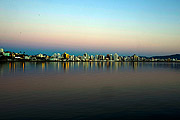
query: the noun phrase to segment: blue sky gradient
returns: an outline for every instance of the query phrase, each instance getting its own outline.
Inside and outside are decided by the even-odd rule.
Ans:
[[[49,54],[55,51],[63,53],[62,52],[66,51],[74,54],[86,52],[95,53],[118,52],[119,54],[126,55],[136,53],[140,55],[149,55],[172,54],[180,52],[179,44],[180,44],[180,0],[33,0],[29,1],[23,0],[0,0],[0,46],[8,50],[21,51],[25,50],[29,53],[37,53],[41,52]]]

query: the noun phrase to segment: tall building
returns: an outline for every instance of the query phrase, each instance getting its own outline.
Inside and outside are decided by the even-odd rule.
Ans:
[[[66,53],[66,51],[63,55],[64,59],[69,59],[69,54]]]
[[[134,61],[138,61],[139,59],[139,57],[135,54],[132,56],[133,60]]]
[[[53,58],[57,58],[57,54],[55,52],[52,56]]]
[[[108,53],[106,56],[107,59],[110,59],[110,55]]]
[[[106,59],[105,58],[105,56],[103,55],[99,55],[99,59],[102,60]]]
[[[58,59],[61,58],[61,54],[59,53],[57,53],[57,57]]]
[[[119,61],[122,61],[122,57],[120,56],[118,57]]]
[[[69,58],[70,61],[74,61],[75,59],[74,60],[74,55],[71,55]]]
[[[118,54],[116,52],[114,55],[114,60],[117,61],[118,61]]]
[[[91,60],[94,60],[94,56],[92,54],[90,57]]]
[[[85,60],[89,60],[90,57],[86,52],[83,56],[83,57]]]
[[[98,55],[95,55],[95,61],[99,60],[98,59]]]
[[[111,53],[109,56],[111,61],[113,57]]]

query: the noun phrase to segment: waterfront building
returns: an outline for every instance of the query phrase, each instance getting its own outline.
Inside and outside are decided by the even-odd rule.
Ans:
[[[45,59],[48,60],[50,59],[50,56],[46,55],[48,56],[45,56]]]
[[[80,61],[80,58],[76,56],[75,59],[75,61]]]
[[[55,53],[50,57],[55,58],[57,58],[57,54]]]
[[[126,59],[126,61],[131,61],[131,57],[127,56]]]
[[[154,57],[153,59],[152,57],[151,61],[155,61]]]
[[[87,61],[91,58],[90,57],[86,52],[83,56],[83,60],[86,61]]]
[[[138,61],[139,59],[139,58],[135,53],[132,57],[133,62],[134,61]]]
[[[0,53],[3,53],[4,51],[4,49],[2,48],[0,48]]]
[[[70,61],[74,61],[75,59],[74,60],[74,55],[71,55],[69,58]]]
[[[36,56],[42,58],[45,57],[44,55],[40,53],[41,54],[39,54]]]
[[[124,63],[126,61],[126,57],[123,57],[122,60]]]
[[[15,61],[22,60],[26,60],[30,59],[30,61],[44,61],[48,60],[57,61],[113,61],[121,61],[128,62],[143,61],[152,62],[150,61],[163,62],[178,61],[178,59],[176,58],[172,58],[172,57],[167,59],[157,58],[159,59],[144,57],[139,57],[135,54],[132,56],[119,56],[116,52],[114,55],[110,54],[105,55],[107,56],[102,55],[98,55],[92,56],[94,55],[88,55],[88,53],[83,54],[83,56],[76,56],[67,54],[66,52],[61,55],[60,53],[55,53],[51,56],[48,56],[45,54],[32,55],[29,56],[25,54],[25,52],[16,53],[8,51],[4,52],[4,49],[1,48],[0,51],[0,56],[1,60]]]
[[[99,60],[98,59],[98,55],[95,55],[95,61]]]
[[[109,55],[110,59],[108,60],[113,60],[113,58],[112,54]]]
[[[25,60],[29,60],[30,58],[30,57],[26,55],[25,58]]]
[[[118,57],[119,61],[122,61],[122,57],[120,56]]]
[[[116,52],[114,55],[114,61],[119,61],[118,56],[118,54]]]
[[[51,56],[50,61],[58,61],[58,59],[53,57],[52,58]]]
[[[32,56],[31,59],[31,61],[37,61],[36,56]]]
[[[109,60],[110,59],[110,55],[108,53],[106,56],[106,60]]]
[[[4,51],[3,56],[7,56],[5,57],[10,56],[10,53],[9,52],[5,52]]]
[[[61,54],[59,53],[57,53],[57,58],[60,59],[61,58]]]
[[[99,60],[104,60],[105,58],[105,56],[103,55],[99,55]]]
[[[69,59],[69,57],[70,55],[65,52],[63,55],[64,60],[65,59]]]
[[[91,60],[94,60],[94,56],[92,54],[90,57]]]

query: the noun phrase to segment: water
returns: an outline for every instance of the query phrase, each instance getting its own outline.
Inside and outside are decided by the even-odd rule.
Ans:
[[[44,63],[40,62],[6,62],[4,63],[0,63],[0,119],[30,120],[39,119],[61,119],[59,120],[68,119],[79,120],[83,119],[87,120],[106,119],[151,119],[180,119],[180,63],[134,63],[108,62],[110,63],[102,62],[91,62],[93,63],[85,62],[48,62]]]

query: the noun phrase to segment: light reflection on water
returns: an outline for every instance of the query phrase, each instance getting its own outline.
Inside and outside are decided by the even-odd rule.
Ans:
[[[17,72],[31,72],[29,71],[45,72],[54,71],[62,73],[71,71],[72,72],[77,72],[77,70],[84,71],[90,71],[99,70],[108,72],[117,71],[133,70],[134,71],[152,70],[161,69],[170,69],[178,71],[180,70],[180,63],[160,63],[154,62],[150,63],[146,62],[147,63],[141,62],[6,62],[0,64],[0,70],[1,76],[4,75]]]
[[[72,119],[78,120],[83,119],[87,120],[102,119],[140,119],[144,120],[151,119],[170,119],[168,120],[180,119],[180,78],[180,63],[161,63],[123,62],[125,63],[117,62],[6,62],[4,63],[0,63],[0,119],[15,119],[20,120],[43,119]]]

